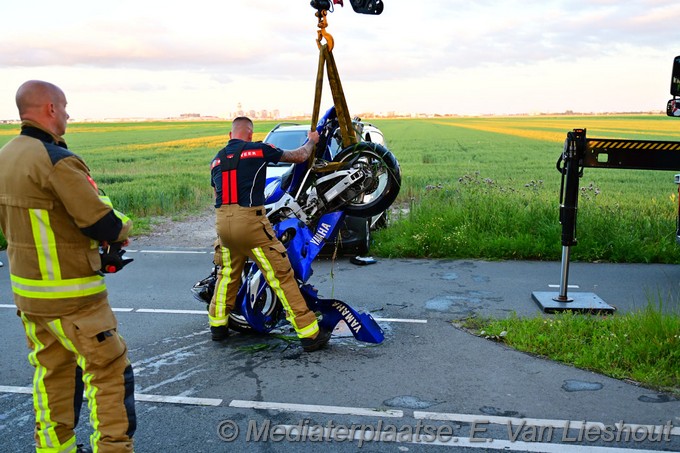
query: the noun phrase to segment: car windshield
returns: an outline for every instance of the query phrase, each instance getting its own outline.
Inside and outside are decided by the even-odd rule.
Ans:
[[[267,143],[277,147],[283,150],[291,150],[296,149],[303,145],[307,138],[307,132],[304,130],[279,130],[271,133],[267,139]]]

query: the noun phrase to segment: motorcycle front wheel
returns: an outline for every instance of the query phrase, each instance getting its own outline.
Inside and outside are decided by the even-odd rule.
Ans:
[[[399,164],[395,156],[386,148],[380,144],[368,142],[361,142],[344,149],[337,154],[333,160],[335,162],[352,162],[352,167],[363,169],[368,176],[368,185],[362,193],[350,201],[344,209],[347,215],[361,217],[370,217],[380,214],[390,207],[395,200],[399,192],[401,183],[401,174]]]
[[[254,328],[246,319],[241,310],[241,306],[237,303],[233,310],[230,312],[228,324],[229,328],[242,333],[268,333],[278,324],[282,317],[283,313],[283,307],[281,302],[273,290],[266,284],[256,298],[254,296],[250,301],[250,311],[252,315],[262,320],[267,320],[262,322],[262,330]],[[242,278],[244,281],[252,263],[248,262]],[[259,278],[263,278],[258,272]],[[253,294],[257,293],[254,288]],[[255,282],[254,286],[258,286]]]

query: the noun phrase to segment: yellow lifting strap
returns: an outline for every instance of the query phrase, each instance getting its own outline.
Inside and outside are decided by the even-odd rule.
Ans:
[[[352,124],[336,64],[332,52],[334,42],[332,36],[325,31],[327,26],[326,17],[327,10],[317,11],[316,15],[319,19],[319,27],[317,43],[320,51],[316,82],[315,96],[313,110],[311,126],[313,131],[319,120],[321,98],[322,94],[324,74],[324,67],[326,68],[334,104],[336,111],[342,138],[342,145],[343,149],[357,143],[356,133]],[[314,155],[310,156],[309,167],[313,166],[314,160]],[[327,43],[322,45],[321,41],[325,38]]]

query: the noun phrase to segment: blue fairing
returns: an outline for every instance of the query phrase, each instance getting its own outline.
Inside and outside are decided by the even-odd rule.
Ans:
[[[302,281],[307,281],[312,274],[311,264],[314,258],[309,259],[309,244],[312,238],[310,230],[299,219],[287,219],[273,226],[276,233],[279,238],[288,230],[294,230],[294,235],[286,245],[288,252],[288,257],[296,278]]]
[[[377,344],[381,343],[384,339],[384,333],[372,316],[367,313],[359,313],[347,304],[339,300],[333,299],[319,299],[317,292],[311,285],[304,285],[300,288],[302,294],[311,310],[322,314],[319,324],[325,328],[332,331],[340,321],[344,321],[356,339],[360,341]]]
[[[314,259],[321,251],[326,242],[334,238],[345,216],[344,212],[340,211],[335,211],[323,215],[317,223],[316,230],[310,242],[310,255],[312,255]]]
[[[282,188],[281,183],[281,176],[277,177],[267,178],[266,181],[265,187],[269,187],[269,185],[275,182],[279,182],[276,188],[265,200],[265,205],[271,204],[275,203],[281,199],[285,192]]]
[[[297,219],[287,219],[273,226],[278,238],[281,238],[286,231],[292,230],[295,232],[293,236],[286,245],[288,252],[288,257],[297,279],[305,283],[312,276],[312,263],[321,251],[326,241],[333,239],[344,217],[344,212],[332,212],[322,216],[318,221],[316,230],[313,234],[305,224]]]

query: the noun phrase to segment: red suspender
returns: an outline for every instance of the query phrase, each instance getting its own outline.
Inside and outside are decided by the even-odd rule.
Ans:
[[[238,204],[237,174],[237,169],[222,171],[222,204]]]
[[[264,158],[264,153],[262,149],[258,149],[244,150],[246,143],[242,143],[240,150],[227,155],[224,148],[222,151],[226,153],[216,160],[213,165],[220,165],[222,172],[222,204],[238,204],[238,187],[237,170],[239,159],[260,158]]]

